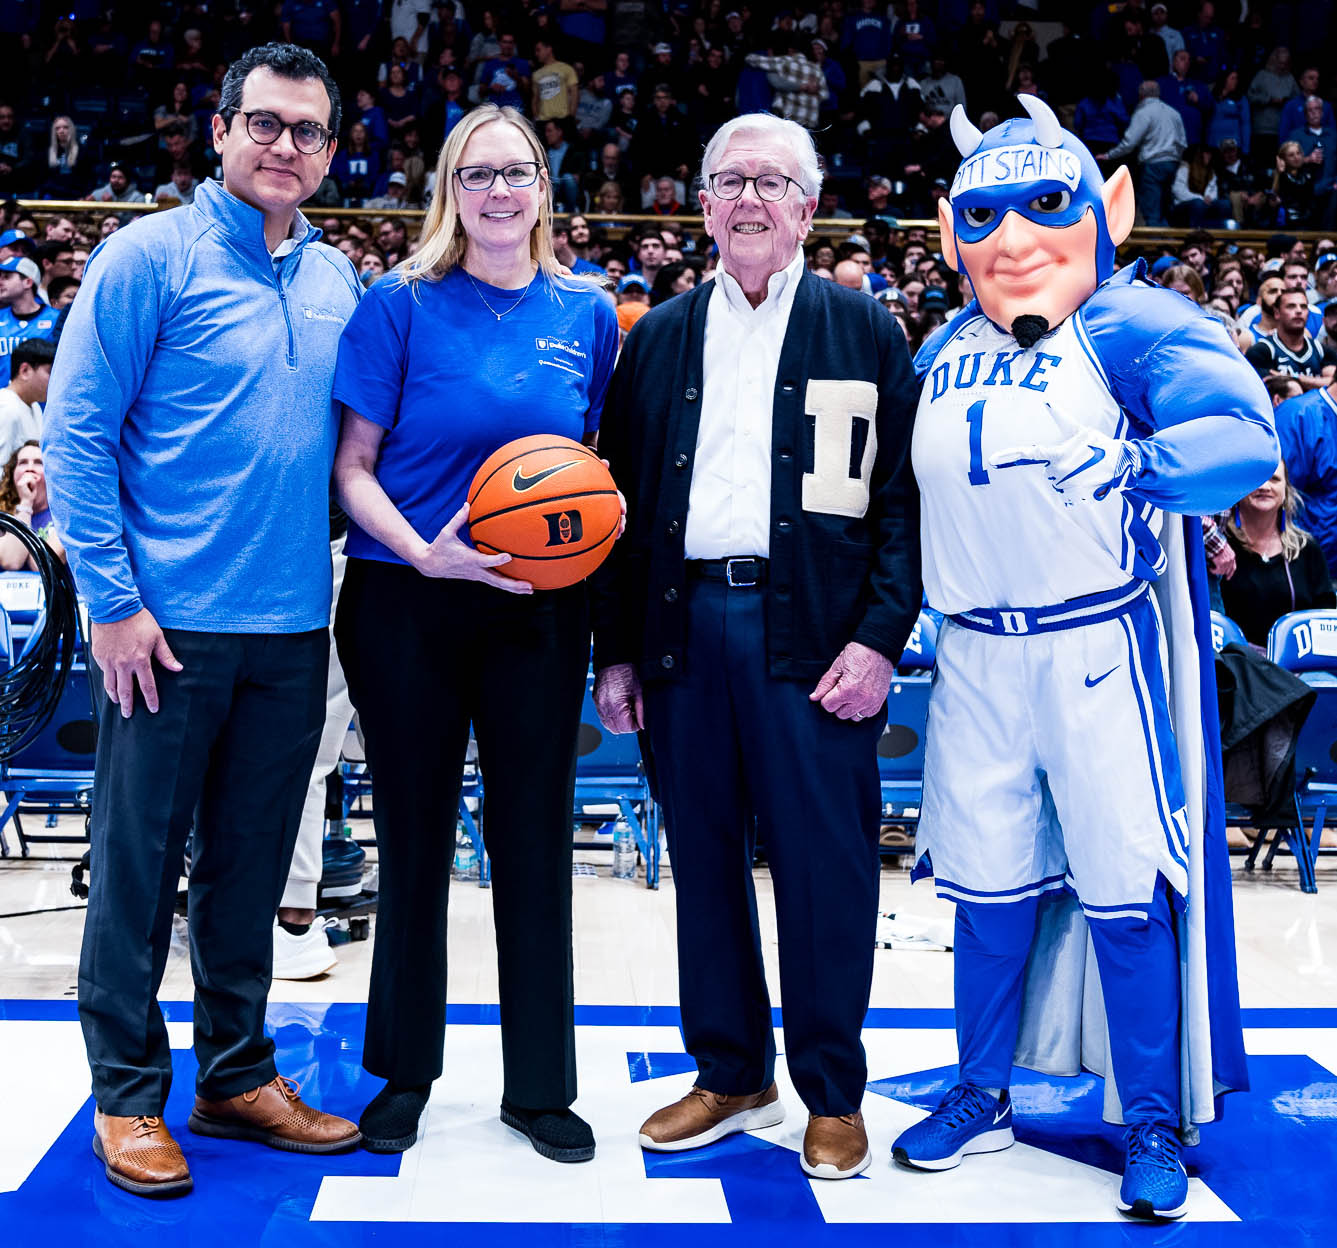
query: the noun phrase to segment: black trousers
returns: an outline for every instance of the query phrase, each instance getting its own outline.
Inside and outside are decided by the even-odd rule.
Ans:
[[[590,630],[584,585],[522,597],[473,582],[427,578],[405,565],[350,558],[336,618],[336,645],[362,725],[371,772],[381,880],[363,1059],[367,1071],[402,1085],[429,1083],[442,1072],[445,1027],[447,901],[462,773],[471,721],[479,748],[497,944],[505,1097],[519,1107],[564,1108],[576,1097],[571,946],[572,811],[575,753],[589,654]]]
[[[172,1082],[171,1057],[165,1024],[156,999],[169,950],[174,904],[188,836],[194,824],[189,892],[190,955],[196,988],[194,1009],[197,1091],[213,1100],[232,1097],[274,1078],[273,1043],[263,1032],[272,967],[273,925],[288,871],[324,717],[328,630],[276,635],[168,631],[164,633],[183,670],[174,674],[154,664],[161,709],[151,715],[139,698],[129,720],[104,698],[96,758],[91,831],[91,884],[78,979],[79,1009],[97,1104],[110,1115],[161,1115]]]
[[[775,896],[786,1056],[789,1072],[806,1108],[819,1115],[843,1115],[859,1109],[868,1073],[860,1035],[871,989],[879,880],[880,786],[875,752],[885,713],[858,722],[841,720],[807,699],[816,681],[774,680],[767,671],[763,589],[732,589],[720,582],[689,579],[686,604],[688,627],[683,673],[676,681],[645,688],[645,710],[673,868],[677,913],[680,995],[685,1048],[698,1064],[697,1085],[722,1095],[752,1094],[767,1088],[773,1077],[775,1047],[752,875],[753,826],[765,837]]]

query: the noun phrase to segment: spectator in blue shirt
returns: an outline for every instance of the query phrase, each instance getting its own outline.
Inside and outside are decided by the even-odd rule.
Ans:
[[[480,102],[490,102],[502,107],[511,107],[523,112],[529,98],[531,69],[528,61],[516,55],[516,42],[514,34],[505,31],[499,37],[499,54],[483,63],[479,71]]]
[[[1099,73],[1093,90],[1078,101],[1075,112],[1073,130],[1095,155],[1102,154],[1118,143],[1129,123],[1129,114],[1119,93],[1117,81],[1112,71],[1106,69]]]
[[[347,145],[336,153],[330,170],[345,200],[355,205],[362,200],[371,197],[379,179],[381,170],[381,155],[370,146],[367,128],[361,121],[355,121],[349,129]]]
[[[1212,0],[1201,0],[1197,7],[1196,24],[1183,32],[1184,44],[1191,57],[1190,71],[1197,80],[1214,81],[1226,66],[1226,43],[1224,34],[1215,24],[1215,6]]]
[[[181,1195],[193,1185],[185,1159],[161,1118],[172,1080],[172,1050],[157,995],[172,936],[172,911],[187,838],[191,841],[190,932],[196,987],[194,1132],[306,1153],[342,1152],[359,1142],[354,1124],[303,1105],[295,1083],[278,1075],[264,1020],[272,960],[272,932],[324,719],[332,580],[328,540],[328,483],[336,432],[330,393],[339,333],[361,291],[347,258],[323,245],[297,209],[326,176],[339,123],[339,93],[320,59],[295,45],[271,44],[248,52],[227,71],[212,132],[225,177],[200,187],[192,205],[138,220],[111,235],[88,262],[85,286],[69,311],[49,388],[44,448],[51,505],[92,622],[91,645],[108,696],[101,714],[91,835],[95,861],[79,976],[79,1007],[96,1100],[94,1149],[109,1181],[139,1196]]]
[[[1174,54],[1171,67],[1171,73],[1158,79],[1162,101],[1178,111],[1184,124],[1186,140],[1190,146],[1201,142],[1204,128],[1204,116],[1210,108],[1211,102],[1207,87],[1189,76],[1190,55],[1185,49]]]
[[[284,40],[304,45],[323,55],[338,57],[340,53],[340,38],[342,30],[342,18],[337,0],[284,0],[280,18]]]
[[[1283,139],[1307,124],[1305,112],[1306,100],[1312,96],[1320,96],[1320,70],[1315,66],[1310,65],[1305,67],[1297,77],[1300,93],[1288,99],[1282,106],[1278,132]],[[1323,125],[1337,125],[1337,119],[1330,101],[1323,99]]]
[[[0,262],[0,358],[7,356],[18,343],[33,338],[51,338],[59,315],[39,299],[38,286],[41,280],[41,271],[36,261],[26,257],[11,257]]]
[[[376,103],[374,94],[364,86],[357,91],[354,117],[366,127],[369,144],[374,151],[383,152],[389,143],[389,129],[384,112]]]
[[[1210,110],[1207,132],[1207,145],[1219,150],[1227,140],[1233,140],[1239,152],[1248,156],[1251,138],[1250,107],[1238,69],[1229,68],[1219,77],[1213,88],[1209,106]]]
[[[891,24],[883,13],[878,11],[878,0],[860,0],[860,11],[846,16],[842,25],[841,48],[857,61],[860,88],[867,84],[879,71],[885,69],[892,44]]]
[[[380,895],[363,1060],[369,1072],[387,1081],[360,1117],[364,1139],[372,1150],[400,1153],[414,1144],[432,1083],[442,1071],[446,1010],[446,901],[453,841],[442,837],[441,811],[456,809],[471,721],[488,795],[488,849],[492,857],[504,1078],[501,1118],[548,1158],[574,1162],[594,1156],[593,1132],[569,1108],[576,1095],[571,967],[571,776],[589,656],[590,626],[584,585],[541,591],[497,571],[510,557],[478,551],[464,540],[469,483],[490,453],[516,438],[541,433],[594,443],[617,348],[616,314],[610,300],[594,283],[560,277],[554,253],[544,149],[520,113],[483,104],[457,125],[438,160],[436,190],[416,254],[371,288],[343,334],[333,392],[345,413],[334,473],[340,500],[350,519],[347,569],[334,631],[378,787],[375,809]]]

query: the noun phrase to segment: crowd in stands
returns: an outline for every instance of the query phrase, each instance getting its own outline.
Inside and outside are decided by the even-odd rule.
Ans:
[[[1300,0],[1093,3],[1076,0],[818,0],[752,5],[732,0],[533,0],[485,5],[475,0],[222,0],[107,7],[92,0],[9,0],[0,9],[0,195],[189,202],[198,179],[217,171],[208,131],[225,65],[244,48],[274,38],[302,42],[329,60],[345,99],[345,124],[331,176],[315,197],[322,206],[419,206],[431,195],[434,158],[450,129],[479,101],[514,106],[535,121],[549,152],[557,207],[564,211],[696,213],[691,179],[708,134],[735,113],[769,109],[811,128],[827,165],[830,213],[929,217],[957,162],[945,122],[958,103],[984,128],[1019,113],[1016,94],[1038,94],[1105,160],[1136,162],[1141,216],[1150,225],[1330,228],[1337,224],[1337,129],[1324,66],[1333,64],[1334,5]]]
[[[345,121],[330,174],[305,210],[371,283],[413,252],[416,224],[401,214],[431,198],[436,155],[453,126],[480,101],[514,106],[535,122],[551,166],[559,258],[576,272],[602,270],[612,280],[624,332],[650,308],[711,278],[711,240],[687,217],[698,213],[693,180],[708,136],[736,112],[770,109],[811,129],[823,159],[825,178],[807,253],[812,271],[877,298],[904,329],[911,349],[970,300],[969,286],[934,251],[937,233],[908,223],[933,216],[959,160],[946,121],[957,103],[985,130],[1020,112],[1016,94],[1041,95],[1111,171],[1122,161],[1133,167],[1141,224],[1191,226],[1187,239],[1144,255],[1151,276],[1221,321],[1273,393],[1290,472],[1208,531],[1212,568],[1236,600],[1243,585],[1272,585],[1271,597],[1332,597],[1320,565],[1337,570],[1337,328],[1337,125],[1330,100],[1337,7],[1327,3],[1060,3],[1047,0],[807,0],[761,7],[724,0],[574,0],[484,7],[473,0],[234,0],[130,6],[0,1],[0,196],[12,197],[0,210],[0,349],[10,356],[14,412],[34,400],[34,365],[18,344],[57,335],[59,310],[74,298],[89,250],[130,219],[128,203],[189,203],[200,180],[219,173],[209,134],[225,65],[246,47],[274,38],[303,43],[327,58],[342,88]],[[12,199],[89,199],[109,209],[98,217],[23,212]],[[1314,531],[1311,547],[1258,536],[1290,510]],[[622,212],[660,218],[616,239],[597,218]],[[1232,242],[1234,226],[1271,232],[1265,247]],[[382,216],[352,219],[321,215],[336,206],[371,207]],[[32,430],[15,418],[2,452],[15,454]],[[1299,230],[1334,231],[1315,246],[1294,237]],[[1272,581],[1303,555],[1306,572]]]

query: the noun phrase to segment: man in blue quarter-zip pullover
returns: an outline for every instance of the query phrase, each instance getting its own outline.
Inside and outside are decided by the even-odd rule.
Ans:
[[[189,909],[198,1072],[191,1130],[301,1152],[338,1152],[360,1140],[354,1124],[303,1105],[296,1084],[278,1074],[263,1026],[271,970],[272,932],[324,717],[331,583],[326,496],[337,431],[330,395],[338,339],[361,290],[351,266],[297,210],[327,173],[339,125],[339,96],[324,64],[307,50],[273,43],[248,52],[228,69],[212,129],[224,180],[202,184],[192,205],[144,218],[110,236],[95,252],[60,342],[50,390],[45,445],[51,503],[92,621],[92,650],[109,696],[100,721],[91,836],[95,864],[79,974],[79,1004],[96,1102],[94,1150],[114,1184],[139,1195],[185,1194],[192,1182],[184,1157],[161,1119],[172,1077],[169,1039],[156,998],[168,953],[174,897],[189,834],[191,855]]]

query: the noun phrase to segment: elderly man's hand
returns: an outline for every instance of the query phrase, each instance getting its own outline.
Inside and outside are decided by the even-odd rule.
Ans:
[[[886,700],[893,673],[893,664],[886,656],[861,643],[850,642],[843,649],[809,696],[811,701],[820,702],[823,708],[842,719],[860,720],[876,713]]]
[[[599,671],[596,676],[593,698],[596,710],[605,728],[615,734],[631,733],[644,728],[644,712],[641,686],[634,665],[629,663],[612,665]]]

